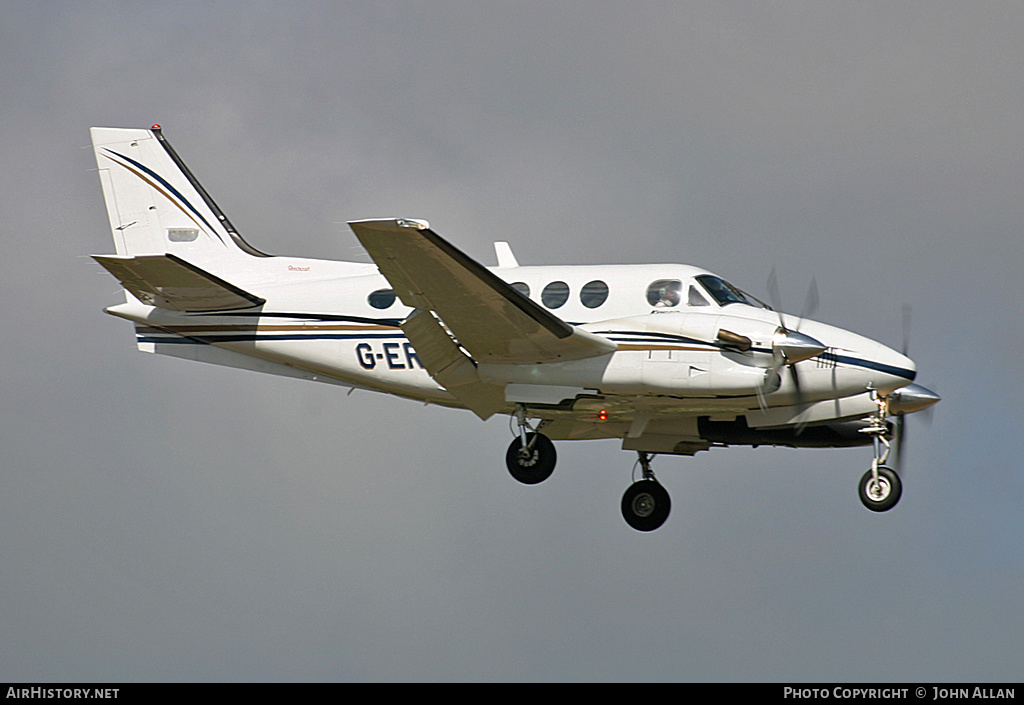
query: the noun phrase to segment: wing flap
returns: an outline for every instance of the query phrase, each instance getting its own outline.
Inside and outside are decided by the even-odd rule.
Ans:
[[[177,311],[216,311],[249,308],[263,304],[265,300],[251,294],[172,254],[116,256],[93,255],[94,259],[122,283],[129,292],[145,304]]]
[[[418,357],[431,376],[446,389],[461,403],[485,420],[505,407],[505,397],[503,387],[480,379],[476,366],[471,359],[462,352],[437,320],[427,311],[420,309],[415,311],[402,323],[401,328],[415,349]]]
[[[462,346],[479,362],[508,363],[544,363],[588,358],[611,353],[617,348],[610,340],[573,326],[547,311],[436,234],[422,221],[394,219],[350,222],[350,226],[405,305],[435,312]]]

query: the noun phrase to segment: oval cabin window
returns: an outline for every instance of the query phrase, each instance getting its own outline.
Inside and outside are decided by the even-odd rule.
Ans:
[[[530,294],[530,288],[526,283],[522,282],[515,282],[510,284],[510,286],[525,297],[529,298]]]
[[[368,303],[373,307],[377,309],[387,309],[395,302],[396,296],[392,289],[383,289],[372,292],[368,297]]]
[[[549,308],[554,309],[558,308],[565,304],[569,295],[569,286],[564,282],[558,280],[547,285],[543,290],[541,296],[541,300],[544,305]]]
[[[600,280],[595,280],[584,285],[580,292],[580,298],[581,302],[585,307],[593,309],[602,305],[607,299],[609,291],[607,284]]]

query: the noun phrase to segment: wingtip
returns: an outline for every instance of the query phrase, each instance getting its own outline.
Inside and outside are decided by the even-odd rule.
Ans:
[[[426,230],[430,228],[429,222],[423,219],[401,218],[388,218],[386,219],[367,219],[348,221],[348,223],[353,230],[360,228],[393,231],[399,228],[413,229],[418,230]]]

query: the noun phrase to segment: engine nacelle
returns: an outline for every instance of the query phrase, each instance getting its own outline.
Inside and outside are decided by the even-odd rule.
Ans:
[[[750,396],[766,389],[771,373],[770,369],[750,364],[748,356],[722,351],[697,350],[652,350],[640,360],[642,383],[649,392],[687,396]]]
[[[630,395],[667,395],[692,397],[747,396],[774,391],[779,379],[771,375],[771,341],[777,326],[767,322],[712,313],[687,311],[659,313],[586,325],[584,329],[616,341],[618,350],[608,355],[575,361],[529,365],[480,364],[480,377],[493,382],[524,385],[548,385],[569,388],[598,390],[603,393]]]
[[[744,319],[715,312],[687,310],[651,314],[638,320],[646,334],[646,354],[640,361],[643,385],[654,393],[677,394],[685,396],[749,396],[774,390],[779,379],[771,379],[770,357],[756,352],[771,349],[772,336],[776,333],[776,325],[755,319]]]

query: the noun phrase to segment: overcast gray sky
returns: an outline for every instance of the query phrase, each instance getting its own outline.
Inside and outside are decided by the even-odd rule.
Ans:
[[[1024,222],[1024,8],[1019,3],[897,2],[19,2],[0,3],[0,290],[6,334],[0,383],[0,681],[265,680],[1021,680],[1024,637],[1024,475],[1021,468]],[[930,427],[912,420],[904,498],[895,510],[878,516],[862,508],[855,489],[871,450],[716,449],[693,458],[658,457],[655,468],[674,501],[664,528],[644,535],[627,528],[617,508],[635,458],[613,442],[561,443],[555,475],[541,486],[519,486],[504,469],[507,422],[376,395],[137,353],[130,326],[101,312],[119,299],[117,283],[86,255],[114,251],[87,136],[91,125],[138,127],[156,122],[251,244],[271,253],[368,261],[344,221],[372,217],[419,217],[485,264],[493,264],[492,240],[508,240],[523,264],[655,262],[698,263],[761,296],[774,265],[789,309],[798,309],[812,275],[821,287],[817,318],[899,346],[902,303],[913,305],[911,348],[921,383],[944,395]]]

